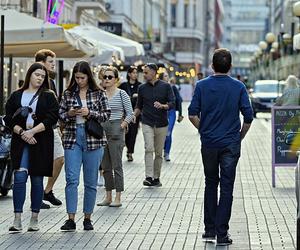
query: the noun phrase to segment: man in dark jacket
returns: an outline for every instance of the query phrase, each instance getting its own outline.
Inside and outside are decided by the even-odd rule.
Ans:
[[[137,104],[134,112],[135,118],[141,114],[142,114],[142,127],[145,144],[145,171],[146,178],[143,182],[143,185],[148,186],[154,186],[158,187],[162,185],[160,181],[160,177],[162,161],[163,149],[168,127],[167,109],[174,108],[175,102],[174,95],[170,84],[156,78],[157,69],[158,69],[156,64],[151,63],[145,65],[143,71],[146,82],[139,87]],[[153,153],[155,153],[155,159],[153,159]]]
[[[253,114],[246,89],[243,83],[229,76],[229,72],[231,68],[231,53],[226,49],[219,49],[214,52],[212,67],[215,74],[197,82],[197,84],[194,95],[188,110],[189,114],[189,118],[192,123],[200,132],[202,146],[201,151],[204,168],[205,180],[204,207],[204,217],[205,231],[201,238],[208,240],[214,240],[217,235],[217,245],[228,245],[233,243],[228,233],[233,197],[233,190],[237,164],[240,154],[241,142],[245,136],[250,126],[253,119]],[[241,111],[244,119],[242,129],[239,117]],[[220,197],[218,201],[218,186],[220,182]]]

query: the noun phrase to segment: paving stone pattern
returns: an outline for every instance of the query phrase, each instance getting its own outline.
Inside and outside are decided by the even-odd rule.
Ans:
[[[6,197],[0,197],[0,249],[148,249],[234,249],[238,250],[259,249],[295,249],[296,239],[296,204],[294,190],[294,168],[280,168],[276,170],[277,187],[272,189],[271,180],[271,132],[269,116],[262,116],[254,121],[250,131],[242,146],[242,155],[238,165],[234,195],[234,200],[232,216],[230,224],[230,231],[234,244],[229,247],[218,247],[213,243],[204,243],[201,238],[203,230],[203,201],[204,183],[203,168],[201,160],[199,137],[196,131],[189,122],[186,114],[183,122],[175,125],[171,158],[171,162],[163,162],[161,181],[163,186],[159,188],[147,188],[142,186],[144,175],[143,149],[144,145],[141,130],[139,133],[133,163],[127,163],[124,155],[125,190],[122,196],[123,206],[120,208],[96,207],[92,218],[95,230],[91,232],[83,232],[83,219],[82,208],[83,190],[82,179],[79,189],[79,200],[78,213],[76,218],[77,226],[77,231],[73,233],[63,233],[58,230],[67,218],[65,209],[64,192],[64,173],[60,176],[54,191],[58,198],[62,199],[64,203],[61,207],[52,207],[48,210],[42,210],[40,216],[40,232],[30,233],[26,231],[29,222],[30,214],[29,191],[24,208],[23,221],[23,233],[14,235],[8,234],[8,228],[13,221],[12,192]],[[104,188],[98,188],[97,202],[101,201],[105,192]],[[186,103],[183,110],[187,110]]]

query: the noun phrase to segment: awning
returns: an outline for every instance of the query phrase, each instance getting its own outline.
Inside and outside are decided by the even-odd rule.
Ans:
[[[72,29],[68,29],[66,32],[77,40],[88,40],[94,47],[98,48],[98,55],[92,58],[89,59],[98,64],[105,63],[109,63],[112,61],[112,57],[115,57],[115,59],[119,59],[123,61],[124,61],[125,58],[123,49],[119,47],[100,41],[92,37],[86,36],[85,32],[82,30],[75,30],[73,27]]]
[[[40,49],[51,49],[56,53],[57,57],[66,58],[77,58],[85,56],[92,56],[100,54],[97,48],[87,40],[81,37],[75,37],[67,32],[60,26],[44,22],[43,20],[35,18],[23,13],[18,12],[14,10],[0,10],[0,15],[5,15],[5,24],[4,28],[5,32],[4,43],[5,47],[4,48],[5,56],[11,55],[14,57],[33,57],[36,51]]]
[[[80,35],[88,40],[95,40],[101,43],[103,43],[107,44],[121,48],[124,52],[125,53],[125,57],[140,56],[145,54],[144,50],[143,45],[135,41],[110,33],[93,26],[77,26],[73,28],[69,30],[69,31]]]

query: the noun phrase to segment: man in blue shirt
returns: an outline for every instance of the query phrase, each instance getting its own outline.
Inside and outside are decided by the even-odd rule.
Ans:
[[[199,130],[201,141],[201,151],[204,168],[205,180],[204,207],[204,217],[205,231],[201,237],[205,240],[214,240],[217,235],[217,245],[228,245],[233,244],[228,233],[233,197],[233,190],[237,164],[240,156],[241,141],[245,136],[250,126],[253,119],[253,113],[245,86],[243,83],[229,76],[229,72],[231,68],[231,53],[226,49],[218,49],[214,52],[212,66],[215,74],[197,82],[195,92],[188,110],[191,123]],[[240,120],[240,111],[244,118],[242,127]],[[220,197],[218,201],[218,186],[220,182]]]

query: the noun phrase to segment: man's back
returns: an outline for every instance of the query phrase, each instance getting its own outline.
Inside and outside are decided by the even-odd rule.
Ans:
[[[199,128],[202,144],[208,147],[223,147],[232,143],[240,141],[240,131],[241,127],[239,115],[240,110],[245,117],[245,120],[252,120],[252,110],[247,93],[246,89],[243,83],[234,79],[227,75],[215,75],[198,82],[195,92],[195,97],[192,102],[190,107],[190,111],[195,112],[195,111],[200,113],[200,128]]]

